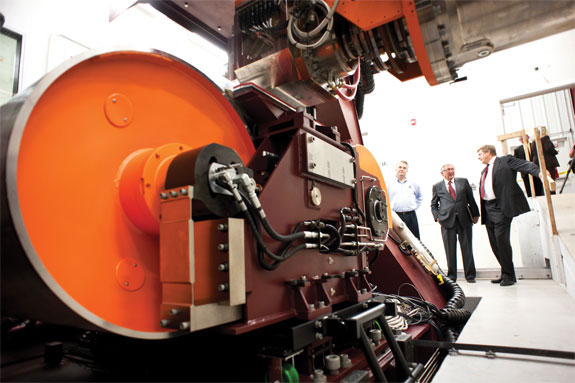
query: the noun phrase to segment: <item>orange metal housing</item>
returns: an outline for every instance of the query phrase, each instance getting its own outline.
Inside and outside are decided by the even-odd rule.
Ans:
[[[113,332],[145,337],[164,337],[167,331],[159,327],[161,298],[159,250],[156,222],[158,209],[157,194],[163,187],[166,162],[180,151],[215,143],[234,148],[246,164],[255,150],[243,123],[218,87],[192,67],[168,55],[154,52],[118,51],[99,54],[92,53],[56,70],[54,76],[40,80],[22,108],[11,139],[10,146],[17,148],[17,166],[14,178],[6,180],[10,190],[16,183],[17,197],[11,199],[10,209],[17,226],[18,235],[27,250],[27,256],[45,282],[61,300],[90,322]]]
[[[403,14],[402,0],[340,0],[336,12],[363,30],[366,31],[400,18]],[[332,7],[335,0],[325,0]]]

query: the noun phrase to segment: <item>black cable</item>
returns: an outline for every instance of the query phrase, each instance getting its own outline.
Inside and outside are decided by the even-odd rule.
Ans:
[[[267,219],[268,218],[260,218],[263,226],[267,233],[274,239],[283,242],[290,242],[297,239],[304,238],[305,234],[304,232],[297,232],[287,235],[283,235],[276,232],[271,225]]]
[[[324,244],[328,249],[328,251],[334,251],[339,248],[340,245],[342,240],[341,236],[339,232],[335,226],[326,223],[324,228],[327,233],[330,237]]]

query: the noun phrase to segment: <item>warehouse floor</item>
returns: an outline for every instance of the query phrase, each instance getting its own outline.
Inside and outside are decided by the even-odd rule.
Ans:
[[[557,350],[575,352],[575,300],[559,285],[550,279],[542,280],[521,280],[513,286],[502,287],[487,280],[478,279],[476,284],[459,281],[467,297],[481,297],[479,304],[458,339],[458,343],[470,343]],[[495,383],[500,382],[575,382],[575,360],[558,359],[499,353],[493,358],[488,358],[484,352],[461,351],[456,354],[447,356],[433,381],[437,383],[444,382],[449,383],[466,381],[466,383],[483,382]]]

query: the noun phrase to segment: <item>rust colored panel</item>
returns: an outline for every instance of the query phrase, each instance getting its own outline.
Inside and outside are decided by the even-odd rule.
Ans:
[[[420,69],[423,74],[430,85],[437,85],[438,83],[437,79],[436,79],[428,57],[420,27],[414,2],[414,0],[402,0],[403,11],[408,28],[410,37]]]
[[[399,18],[403,15],[402,0],[341,0],[336,10],[336,12],[363,30],[366,31]],[[331,7],[335,0],[325,0]]]
[[[164,283],[162,286],[162,302],[169,304],[183,304],[181,303],[191,304],[193,300],[192,295],[193,291],[191,283]]]

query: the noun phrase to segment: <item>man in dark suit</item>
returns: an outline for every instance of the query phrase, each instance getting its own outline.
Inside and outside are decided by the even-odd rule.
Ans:
[[[458,237],[460,245],[463,261],[465,277],[469,283],[475,283],[476,271],[473,257],[472,242],[472,224],[477,222],[479,218],[479,210],[474,199],[472,190],[467,179],[454,177],[455,173],[453,164],[447,164],[442,166],[441,173],[444,179],[433,186],[433,195],[431,203],[431,209],[435,221],[440,223],[445,250],[448,263],[448,276],[451,280],[456,281],[457,273],[457,256],[456,243]]]
[[[532,145],[530,145],[528,140],[527,145],[528,151],[527,156],[523,145],[517,147],[514,151],[514,157],[516,158],[533,162],[533,156]],[[535,192],[535,196],[544,196],[544,190],[543,185],[540,179],[536,177],[533,177],[533,181]],[[532,196],[531,187],[529,180],[529,173],[520,173],[524,183],[527,195],[530,197]],[[523,140],[522,137],[519,137],[519,141],[523,144]],[[530,138],[527,134],[527,140]]]
[[[486,225],[487,232],[492,250],[501,267],[501,277],[490,282],[498,283],[502,286],[509,286],[515,283],[516,279],[512,256],[512,249],[510,241],[510,226],[513,218],[530,210],[525,196],[516,181],[516,172],[525,172],[541,179],[541,173],[538,167],[533,163],[508,155],[501,157],[497,157],[495,147],[491,145],[485,145],[478,149],[478,159],[487,167],[481,172],[480,188],[482,224]]]

